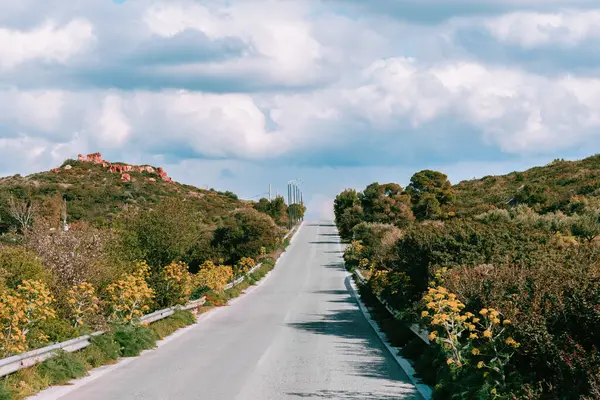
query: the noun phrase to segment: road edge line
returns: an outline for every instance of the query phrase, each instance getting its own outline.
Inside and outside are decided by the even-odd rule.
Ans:
[[[357,301],[359,308],[370,325],[386,348],[411,381],[423,398],[425,400],[431,400],[432,394],[432,389],[428,386],[419,382],[416,376],[416,372],[408,360],[405,359],[398,354],[398,349],[390,345],[386,335],[380,328],[376,321],[372,317],[368,309],[361,298],[351,274],[347,273],[346,279],[348,282],[353,296]]]

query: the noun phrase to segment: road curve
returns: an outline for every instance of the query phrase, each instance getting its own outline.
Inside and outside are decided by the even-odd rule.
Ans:
[[[304,223],[276,268],[263,284],[231,305],[205,314],[199,323],[183,335],[131,362],[122,365],[61,397],[65,400],[160,399],[270,400],[295,399],[420,399],[418,392],[385,348],[362,314],[348,287],[348,280],[342,264],[342,246],[333,223]]]

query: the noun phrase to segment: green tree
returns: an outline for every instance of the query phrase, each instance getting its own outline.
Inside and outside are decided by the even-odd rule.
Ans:
[[[145,259],[155,272],[174,261],[181,261],[194,246],[203,226],[198,222],[200,219],[189,205],[177,199],[165,198],[153,209],[127,215],[122,222],[121,233],[125,246],[125,252],[133,259]]]
[[[440,217],[442,213],[441,207],[439,202],[435,195],[430,193],[426,193],[421,196],[419,201],[413,208],[416,215],[423,219],[436,219]]]
[[[336,222],[338,222],[346,210],[356,205],[360,204],[358,196],[357,191],[353,189],[345,189],[344,191],[337,195],[334,201],[334,213]]]
[[[336,221],[341,238],[348,240],[352,239],[353,231],[354,227],[359,224],[363,221],[363,208],[358,204],[352,205],[352,207],[345,209],[343,213],[336,220]]]
[[[283,197],[278,195],[276,198],[270,201],[266,198],[261,198],[253,207],[258,211],[268,215],[279,225],[287,225],[288,221],[288,208]]]
[[[589,212],[575,217],[573,218],[573,222],[571,228],[573,235],[584,240],[588,242],[592,242],[596,237],[600,235],[600,216],[596,213]]]
[[[441,208],[449,205],[453,202],[455,198],[451,184],[446,175],[438,171],[428,170],[423,170],[413,175],[407,188],[406,192],[410,194],[415,216],[421,219],[430,218],[426,215],[431,215],[437,217],[441,215]]]
[[[224,219],[214,233],[212,243],[226,261],[227,264],[234,265],[243,257],[254,257],[260,254],[261,247],[265,247],[267,251],[271,251],[275,249],[280,241],[281,231],[276,225],[272,218],[254,209],[240,209],[233,212]]]
[[[364,212],[364,220],[368,222],[376,222],[390,224],[400,227],[406,227],[415,219],[410,208],[410,198],[404,194],[401,186],[395,183],[381,184],[375,182],[367,186],[363,192],[358,195]]]

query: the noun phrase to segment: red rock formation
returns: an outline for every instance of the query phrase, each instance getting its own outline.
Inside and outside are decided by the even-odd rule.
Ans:
[[[56,168],[52,169],[53,172],[58,173],[60,170],[60,168]]]
[[[114,173],[121,173],[129,172],[132,170],[132,166],[127,165],[113,164],[109,166],[109,172]]]
[[[168,182],[172,182],[172,180],[162,168],[163,167],[159,167],[156,171],[159,176],[163,181]]]
[[[86,157],[81,154],[78,155],[78,160],[82,162],[91,162],[95,164],[102,164],[105,162],[103,161],[101,153],[97,152],[98,153],[94,153],[88,154]]]
[[[101,164],[103,168],[108,168],[109,172],[114,173],[118,173],[122,175],[122,180],[130,182],[131,178],[127,172],[135,171],[140,173],[147,172],[152,174],[156,173],[162,181],[169,183],[173,181],[161,167],[156,169],[150,166],[138,166],[134,167],[129,165],[116,164],[112,164],[109,162],[102,159],[102,154],[98,152],[96,153],[92,153],[85,156],[81,154],[77,155],[80,162],[88,162],[96,164]],[[156,182],[155,178],[149,179],[149,181]]]

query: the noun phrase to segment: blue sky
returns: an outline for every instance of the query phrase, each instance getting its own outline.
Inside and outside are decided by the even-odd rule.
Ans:
[[[362,188],[372,181],[407,183],[412,173],[428,167],[446,172],[453,181],[509,172],[548,162],[555,158],[579,158],[600,152],[600,7],[590,0],[318,0],[210,0],[49,0],[0,3],[0,175],[23,174],[49,169],[80,153],[101,151],[108,160],[161,165],[177,180],[194,185],[234,191],[249,199],[267,191],[269,183],[283,193],[287,179],[302,179],[311,217],[330,215],[332,197],[346,187]]]

